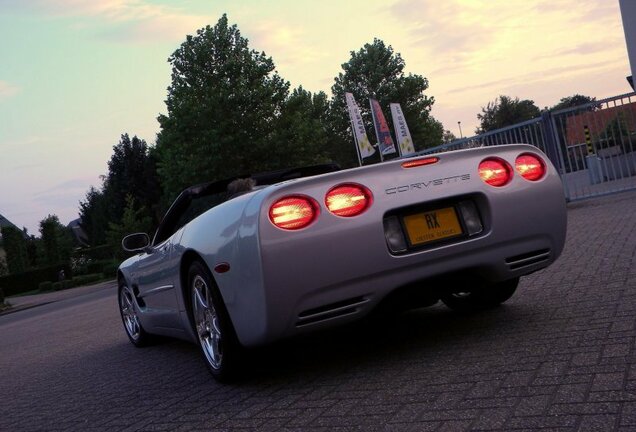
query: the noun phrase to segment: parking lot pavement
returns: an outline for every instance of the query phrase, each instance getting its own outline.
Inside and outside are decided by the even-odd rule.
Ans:
[[[0,430],[231,431],[463,431],[636,431],[636,191],[568,205],[568,240],[562,257],[550,268],[522,279],[518,293],[501,308],[475,314],[458,314],[440,306],[409,312],[394,320],[346,328],[287,341],[252,353],[242,381],[233,385],[219,385],[209,377],[195,345],[172,340],[144,349],[133,349],[122,331],[115,293],[20,320],[22,312],[0,317],[0,392],[3,396]]]

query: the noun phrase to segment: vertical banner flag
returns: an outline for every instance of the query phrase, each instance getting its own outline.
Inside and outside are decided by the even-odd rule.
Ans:
[[[394,127],[397,144],[400,150],[400,154],[404,156],[415,153],[414,145],[407,125],[406,120],[399,103],[391,103],[390,106]]]
[[[395,148],[388,125],[381,109],[379,102],[375,99],[369,98],[376,134],[379,143],[381,154],[384,155],[396,152]]]
[[[355,140],[359,148],[361,159],[375,154],[375,150],[371,145],[367,136],[359,108],[352,94],[353,93],[345,93],[346,101],[354,135]]]

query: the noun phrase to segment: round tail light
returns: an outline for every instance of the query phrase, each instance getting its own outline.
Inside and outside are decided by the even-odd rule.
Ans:
[[[517,171],[521,176],[527,180],[532,181],[536,181],[540,179],[544,176],[546,172],[546,168],[545,164],[542,159],[534,155],[528,154],[525,154],[518,156],[515,162],[515,167]]]
[[[325,203],[329,211],[335,215],[345,217],[350,217],[358,215],[365,211],[372,204],[372,196],[369,190],[362,186],[354,184],[345,184],[334,187],[326,194]]]
[[[495,187],[500,187],[506,185],[512,179],[512,171],[508,163],[501,159],[497,158],[489,158],[481,162],[478,169],[481,179],[488,184]]]
[[[318,213],[318,206],[309,198],[301,196],[289,196],[281,199],[277,201],[270,207],[269,214],[270,221],[278,228],[289,230],[295,230],[303,228],[309,225],[316,217]]]

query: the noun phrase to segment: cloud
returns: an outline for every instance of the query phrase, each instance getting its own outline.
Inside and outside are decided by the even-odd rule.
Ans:
[[[446,70],[461,69],[477,72],[492,66],[494,62],[511,59],[511,63],[503,66],[509,69],[512,64],[520,64],[517,59],[529,60],[521,56],[527,52],[540,52],[542,59],[554,58],[560,55],[585,54],[591,50],[597,52],[611,49],[620,44],[609,30],[621,25],[617,2],[600,2],[596,0],[547,0],[530,2],[521,0],[479,2],[463,0],[398,0],[387,9],[396,21],[408,31],[411,48],[427,54],[429,64],[443,64]]]
[[[604,40],[603,41],[589,42],[577,43],[570,47],[560,49],[534,57],[534,60],[550,59],[555,58],[561,58],[564,56],[572,55],[581,56],[597,54],[606,51],[608,46],[608,42]],[[613,45],[620,43],[622,41],[618,40]]]
[[[595,73],[601,70],[605,70],[614,66],[615,62],[611,61],[606,62],[575,66],[560,66],[545,70],[540,74],[532,72],[505,77],[495,80],[478,84],[453,89],[447,92],[450,94],[458,93],[462,94],[471,91],[488,89],[500,92],[492,97],[494,98],[501,94],[506,94],[506,89],[527,86],[534,83],[540,83],[554,81],[564,77],[569,77],[573,79],[575,76]]]
[[[85,176],[83,177],[67,180],[40,192],[36,193],[33,197],[40,198],[44,198],[49,197],[52,195],[61,194],[65,195],[65,194],[78,192],[87,192],[91,184],[94,180],[94,176]]]
[[[164,5],[153,4],[143,0],[33,0],[26,2],[22,0],[0,0],[0,6],[6,13],[10,11],[42,15],[53,19],[70,18],[94,19],[100,24],[107,26],[108,30],[101,31],[94,26],[75,21],[69,26],[76,30],[94,30],[98,36],[114,42],[138,43],[181,40],[187,34],[191,34],[208,23],[209,17],[184,13],[181,9]]]
[[[7,99],[15,95],[20,92],[21,89],[17,86],[5,81],[0,80],[0,101]]]
[[[274,20],[258,22],[250,31],[249,39],[251,47],[258,47],[264,51],[268,56],[272,56],[277,66],[282,67],[297,67],[298,65],[317,64],[321,61],[329,57],[330,53],[309,43],[306,32],[301,25],[296,26]]]

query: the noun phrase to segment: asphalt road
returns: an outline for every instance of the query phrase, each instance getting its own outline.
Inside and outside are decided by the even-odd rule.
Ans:
[[[380,326],[357,326],[289,341],[253,353],[245,378],[236,385],[221,385],[210,379],[195,345],[172,340],[144,349],[136,349],[128,342],[121,325],[114,291],[105,290],[0,317],[0,431],[107,430],[271,430],[450,431],[475,430],[636,431],[636,192],[631,192],[569,205],[569,238],[563,255],[553,267],[523,279],[517,294],[500,309],[464,316],[439,306],[411,312]]]

